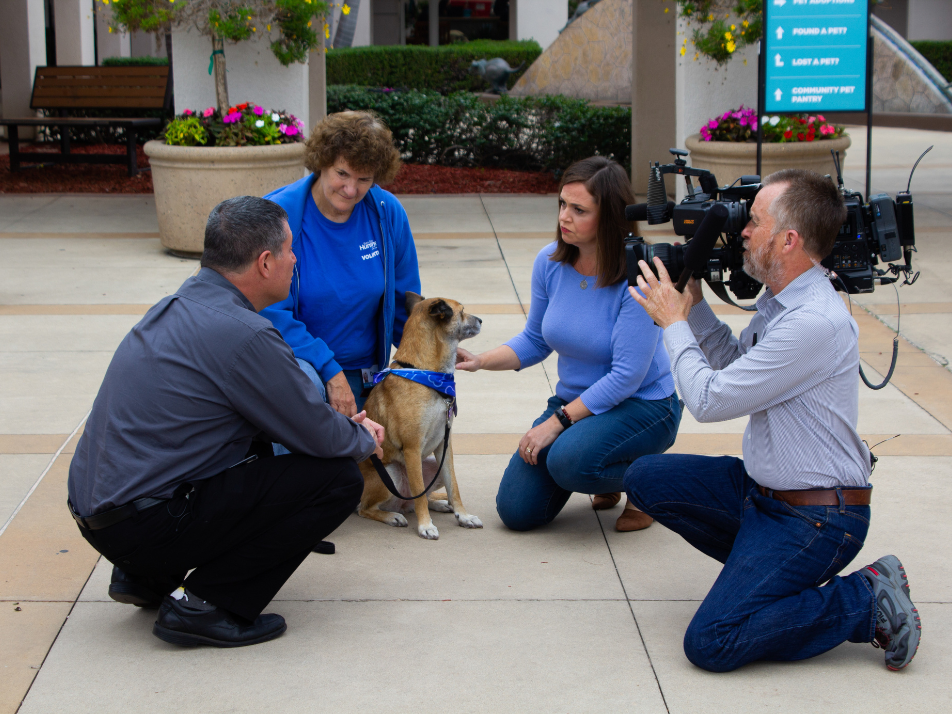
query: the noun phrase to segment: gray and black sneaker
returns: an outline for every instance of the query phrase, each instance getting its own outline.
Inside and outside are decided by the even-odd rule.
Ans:
[[[907,666],[915,656],[919,645],[921,633],[921,623],[918,611],[911,600],[909,587],[903,566],[895,556],[889,555],[858,571],[872,585],[877,609],[877,618],[873,646],[885,650],[885,664],[889,669],[897,671]]]

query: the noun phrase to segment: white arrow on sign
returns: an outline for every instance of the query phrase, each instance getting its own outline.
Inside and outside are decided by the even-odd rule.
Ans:
[[[774,0],[774,5],[780,7],[781,7],[786,4],[786,0]]]
[[[781,58],[781,56],[778,52],[775,57],[775,66],[778,67],[783,67],[784,63]]]
[[[775,90],[775,100],[779,102],[780,101],[782,97],[782,93],[780,89]]]
[[[782,27],[778,27],[776,31],[776,36],[778,40],[782,40],[782,39],[784,32]]]

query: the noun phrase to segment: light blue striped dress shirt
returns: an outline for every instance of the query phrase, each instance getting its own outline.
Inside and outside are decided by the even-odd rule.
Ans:
[[[870,472],[869,450],[856,432],[858,413],[858,328],[821,268],[814,267],[797,277],[776,296],[767,288],[757,301],[757,312],[738,340],[727,325],[718,320],[705,300],[694,306],[687,322],[678,322],[666,328],[664,337],[679,393],[692,414],[701,422],[715,422],[750,415],[742,444],[746,470],[759,485],[776,490],[867,486]]]

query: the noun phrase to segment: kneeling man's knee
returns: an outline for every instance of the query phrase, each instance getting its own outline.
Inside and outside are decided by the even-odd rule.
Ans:
[[[645,455],[633,462],[626,472],[624,478],[624,487],[629,497],[636,506],[642,510],[647,512],[655,500],[652,496],[653,486],[663,479],[665,455]]]
[[[708,624],[701,625],[694,619],[685,633],[683,646],[686,657],[694,665],[707,671],[718,673],[733,671],[744,663],[739,661],[729,644],[714,636],[713,628]]]

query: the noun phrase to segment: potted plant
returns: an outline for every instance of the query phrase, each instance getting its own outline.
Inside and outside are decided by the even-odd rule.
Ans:
[[[834,172],[831,150],[840,152],[840,162],[845,161],[846,150],[852,142],[842,126],[829,123],[824,116],[803,114],[798,116],[763,116],[762,176],[787,168],[804,168],[823,174]],[[756,173],[758,118],[754,109],[741,107],[705,122],[698,133],[686,138],[686,147],[690,152],[692,166],[712,171],[721,185],[730,184],[740,176]]]
[[[144,149],[150,160],[161,244],[175,255],[199,256],[203,249],[205,221],[212,208],[222,200],[239,195],[261,195],[298,179],[303,175],[304,139],[305,128],[300,120],[286,112],[270,110],[247,102],[226,109],[224,116],[215,106],[198,112],[187,109],[171,121],[164,130],[163,141],[154,140],[146,143]]]
[[[249,103],[230,104],[226,78],[225,43],[257,39],[269,40],[271,51],[284,67],[294,62],[305,63],[311,50],[321,50],[329,29],[323,19],[335,4],[324,0],[96,0],[112,7],[111,30],[167,32],[192,26],[211,41],[210,73],[215,75],[216,106],[198,113],[188,109],[174,118],[166,128],[163,141],[148,141],[143,148],[150,159],[161,241],[166,248],[177,254],[198,255],[202,252],[205,222],[211,209],[222,200],[238,195],[259,195],[303,177],[303,126],[292,116]],[[346,15],[350,9],[344,3],[342,10]]]

